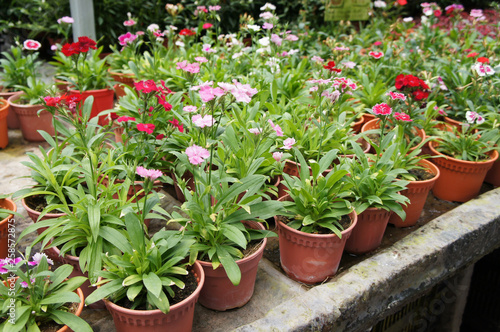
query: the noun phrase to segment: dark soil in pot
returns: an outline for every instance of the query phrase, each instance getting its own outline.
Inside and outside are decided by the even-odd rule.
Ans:
[[[416,178],[416,181],[422,181],[429,180],[435,177],[435,174],[434,174],[430,171],[426,169],[412,169],[408,171],[408,172]]]

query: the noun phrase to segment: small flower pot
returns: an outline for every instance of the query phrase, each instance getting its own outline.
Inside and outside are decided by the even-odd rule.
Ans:
[[[18,104],[17,102],[23,93],[17,93],[9,98],[9,102],[13,111],[17,114],[24,139],[28,141],[39,142],[45,141],[42,135],[37,131],[42,130],[53,136],[55,133],[52,121],[53,117],[51,113],[43,109],[44,105],[30,105]],[[38,114],[41,109],[42,111]]]
[[[358,215],[358,221],[345,245],[345,251],[352,254],[363,254],[374,250],[380,246],[390,217],[393,211],[389,211],[379,208],[369,208]]]
[[[96,117],[99,113],[103,111],[112,109],[114,106],[114,90],[110,89],[100,89],[98,90],[93,90],[83,91],[82,94],[83,98],[82,99],[83,101],[87,99],[91,94],[94,98],[94,101],[92,107],[90,119]],[[107,116],[99,116],[98,124],[102,126],[107,125],[109,121]],[[77,90],[69,90],[70,95],[78,95],[81,93]]]
[[[440,176],[439,168],[429,161],[424,159],[418,163],[434,175],[432,179],[421,181],[410,181],[406,190],[402,191],[401,194],[409,198],[411,202],[406,206],[402,206],[406,214],[406,219],[403,221],[398,215],[394,213],[390,216],[389,223],[397,227],[410,227],[415,225],[420,217],[429,193]]]
[[[42,213],[35,210],[34,210],[28,206],[26,201],[24,197],[21,201],[22,205],[27,212],[29,217],[31,218],[34,223],[38,222],[39,221],[58,218],[67,215],[64,213],[48,213],[43,216],[40,220],[38,220],[41,214]],[[43,228],[36,229],[38,234],[42,234],[47,228],[45,227]]]
[[[134,81],[135,77],[134,74],[130,73],[124,73],[114,72],[110,70],[108,70],[110,75],[118,84],[114,85],[114,89],[117,100],[118,99],[122,97],[126,94],[123,86],[126,85],[130,87],[134,87]]]
[[[362,127],[361,132],[365,132],[369,130],[378,129],[380,129],[380,120],[377,118],[374,119],[369,121],[365,123]],[[424,142],[426,138],[426,135],[424,130],[423,129],[415,128],[416,130],[416,134],[421,138],[421,142],[417,144],[417,146],[411,148],[410,150],[414,150],[415,149],[423,146],[422,142]],[[371,154],[375,152],[373,146],[370,150]]]
[[[439,168],[440,176],[436,182],[432,191],[435,196],[440,199],[450,201],[465,202],[476,197],[478,195],[487,173],[492,167],[494,163],[498,158],[499,154],[497,150],[493,150],[488,153],[490,158],[485,161],[476,162],[459,160],[445,155],[436,150],[436,142],[431,142],[430,147],[432,154],[441,157],[430,159]]]
[[[211,262],[198,261],[205,272],[205,285],[201,291],[199,300],[200,304],[209,309],[220,311],[224,311],[244,306],[251,298],[253,294],[258,267],[258,264],[262,257],[267,241],[265,237],[258,250],[249,256],[235,262],[239,267],[241,271],[241,280],[238,286],[234,286],[227,276],[223,267],[221,266],[214,270]],[[265,230],[264,226],[258,222],[250,221],[242,221],[248,228]]]
[[[497,159],[494,163],[491,169],[488,171],[484,181],[487,183],[491,184],[495,187],[500,187],[500,159]]]
[[[357,223],[357,214],[353,211],[350,215],[351,221],[350,227],[341,232],[341,238],[334,234],[311,234],[299,231],[292,228],[280,221],[275,216],[275,221],[278,228],[280,256],[281,266],[285,272],[291,279],[308,284],[313,284],[324,281],[333,276],[337,272],[346,243]],[[289,194],[279,199],[282,201],[290,200]]]
[[[9,221],[13,218],[13,214],[10,214],[4,219],[0,221],[0,259],[8,257],[9,241]],[[4,199],[0,199],[0,208],[12,211],[17,213],[17,205],[11,200],[6,198]],[[12,243],[15,243],[15,238],[11,237]],[[14,246],[11,247],[14,248]]]
[[[7,123],[8,129],[19,129],[20,127],[20,123],[17,114],[11,108],[9,103],[8,108],[7,119]],[[20,93],[18,92],[15,91],[11,92],[0,92],[0,98],[7,100],[12,96],[17,93]],[[1,129],[0,127],[0,131],[1,133]]]
[[[10,107],[8,101],[4,99],[0,99],[0,149],[1,149],[5,148],[8,144],[8,119],[9,111]]]
[[[117,331],[122,332],[158,332],[162,331],[189,332],[192,330],[195,306],[201,291],[204,286],[205,278],[204,272],[200,264],[196,262],[193,266],[193,271],[198,283],[196,290],[186,299],[178,303],[171,306],[169,312],[165,314],[159,310],[133,310],[121,307],[107,300],[104,300],[106,307],[111,314]]]
[[[365,122],[365,116],[363,113],[360,118],[355,122],[350,125],[355,133],[360,133],[362,126]]]

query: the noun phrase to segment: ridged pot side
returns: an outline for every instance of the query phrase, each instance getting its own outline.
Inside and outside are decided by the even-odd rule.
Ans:
[[[45,110],[43,105],[26,105],[17,103],[19,99],[24,93],[19,93],[10,97],[8,101],[9,101],[11,108],[17,114],[24,139],[35,142],[41,142],[46,140],[38,132],[38,130],[42,130],[48,133],[49,135],[54,136],[55,132],[52,122],[53,117],[51,113]],[[38,114],[41,109],[42,111]]]
[[[494,150],[489,152],[490,160],[479,162],[465,161],[449,157],[439,152],[434,148],[437,146],[435,142],[431,142],[430,147],[432,154],[441,157],[430,159],[440,169],[440,176],[432,189],[433,193],[437,198],[449,201],[465,202],[476,197],[478,195],[487,173],[492,167],[499,155],[498,151]]]
[[[168,314],[165,314],[159,310],[133,310],[121,307],[107,300],[104,300],[106,307],[113,317],[114,323],[117,331],[124,332],[161,332],[165,331],[186,332],[191,332],[194,315],[195,305],[198,300],[201,290],[204,287],[205,277],[203,269],[199,263],[195,262],[192,272],[196,278],[198,285],[195,291],[189,297],[182,301],[171,306]]]
[[[390,217],[393,211],[389,211],[379,208],[369,208],[358,215],[358,221],[356,226],[353,230],[351,235],[346,243],[345,250],[346,252],[354,254],[363,254],[374,250],[380,246]]]
[[[397,214],[393,213],[389,219],[389,223],[397,227],[410,227],[415,225],[420,217],[429,193],[435,184],[440,175],[439,168],[431,162],[427,160],[422,160],[418,163],[434,175],[432,179],[421,181],[410,181],[406,190],[402,191],[401,194],[409,198],[410,202],[407,206],[402,206],[406,214],[406,219],[403,221]]]
[[[358,217],[355,212],[350,213],[351,223],[350,227],[341,232],[341,238],[334,234],[310,234],[296,230],[288,226],[275,217],[275,221],[278,228],[281,266],[286,273],[291,279],[308,284],[313,284],[321,282],[335,275],[339,266],[346,242],[350,236],[357,223]],[[290,200],[289,194],[279,199],[282,201]]]
[[[250,300],[253,294],[258,267],[258,264],[262,257],[268,239],[264,238],[258,250],[249,256],[235,262],[239,267],[241,271],[241,280],[238,286],[232,284],[222,266],[214,270],[211,262],[199,261],[205,273],[205,284],[200,294],[199,303],[205,307],[213,310],[222,311],[242,307]],[[250,221],[242,221],[248,228],[265,230],[264,226],[258,222]]]

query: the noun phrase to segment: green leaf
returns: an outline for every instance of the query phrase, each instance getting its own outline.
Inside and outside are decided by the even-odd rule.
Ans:
[[[85,301],[86,304],[88,305],[100,300],[122,289],[123,287],[122,283],[123,279],[115,279],[101,286],[94,291],[89,295]]]
[[[142,281],[143,278],[139,275],[137,274],[133,274],[135,275],[131,275],[125,278],[122,283],[123,286],[129,286],[141,281]]]
[[[247,244],[247,241],[242,231],[236,227],[232,225],[225,223],[222,227],[223,234],[230,240],[237,244],[239,246],[245,249]]]
[[[131,301],[133,302],[136,296],[140,293],[143,288],[143,284],[142,283],[140,284],[128,287],[127,292],[127,298]]]
[[[152,293],[154,296],[159,297],[162,289],[162,283],[160,279],[155,273],[151,272],[146,275],[143,276],[143,282],[148,291]]]
[[[69,302],[73,303],[74,302],[80,302],[80,298],[79,297],[76,293],[72,292],[57,292],[47,297],[40,301],[40,304],[44,305],[45,304],[56,304]]]
[[[52,313],[51,317],[55,318],[59,320],[64,324],[71,328],[73,331],[84,332],[93,332],[92,328],[90,326],[86,321],[79,317],[71,313],[59,310],[57,310]]]
[[[229,253],[223,246],[216,245],[216,254],[222,265],[228,277],[234,286],[240,285],[241,277],[241,272],[233,257]]]

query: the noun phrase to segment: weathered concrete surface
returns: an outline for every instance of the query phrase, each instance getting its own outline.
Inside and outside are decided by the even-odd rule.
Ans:
[[[277,238],[270,239],[263,259],[259,265],[254,296],[247,305],[242,308],[225,312],[215,312],[196,305],[193,331],[313,331],[317,330],[332,331],[363,331],[404,304],[419,296],[424,291],[453,273],[461,267],[470,264],[500,245],[498,220],[500,212],[500,188],[462,205],[438,200],[430,195],[417,226],[406,229],[387,228],[381,248],[371,253],[356,257],[344,255],[342,259],[339,274],[327,283],[314,287],[302,285],[287,278],[279,266],[279,250]],[[28,159],[25,154],[28,150],[37,153],[40,143],[29,143],[23,140],[20,130],[9,130],[9,147],[0,151],[0,193],[10,193],[33,184],[32,178],[19,178],[29,175],[29,170],[19,162]],[[115,330],[111,316],[106,310],[93,310],[85,308],[82,317],[88,321],[96,332],[111,332]],[[171,195],[173,189],[167,187],[161,205],[170,212],[179,204]],[[20,203],[16,201],[19,211],[24,216],[16,221],[16,236],[31,223]],[[153,220],[149,232],[155,232],[166,225],[163,221]],[[34,239],[34,235],[25,238],[17,247],[21,251]],[[438,218],[433,218],[458,206],[459,207]],[[450,284],[450,289],[460,291],[458,287]],[[491,186],[485,186],[483,190],[490,190]]]
[[[269,311],[264,318],[236,329],[241,332],[245,331],[364,331],[382,318],[463,267],[472,263],[500,246],[500,189],[496,189],[482,195],[435,219],[386,249],[343,272],[325,284],[315,287],[306,293],[284,303]],[[450,285],[452,291],[461,292],[458,287]]]

